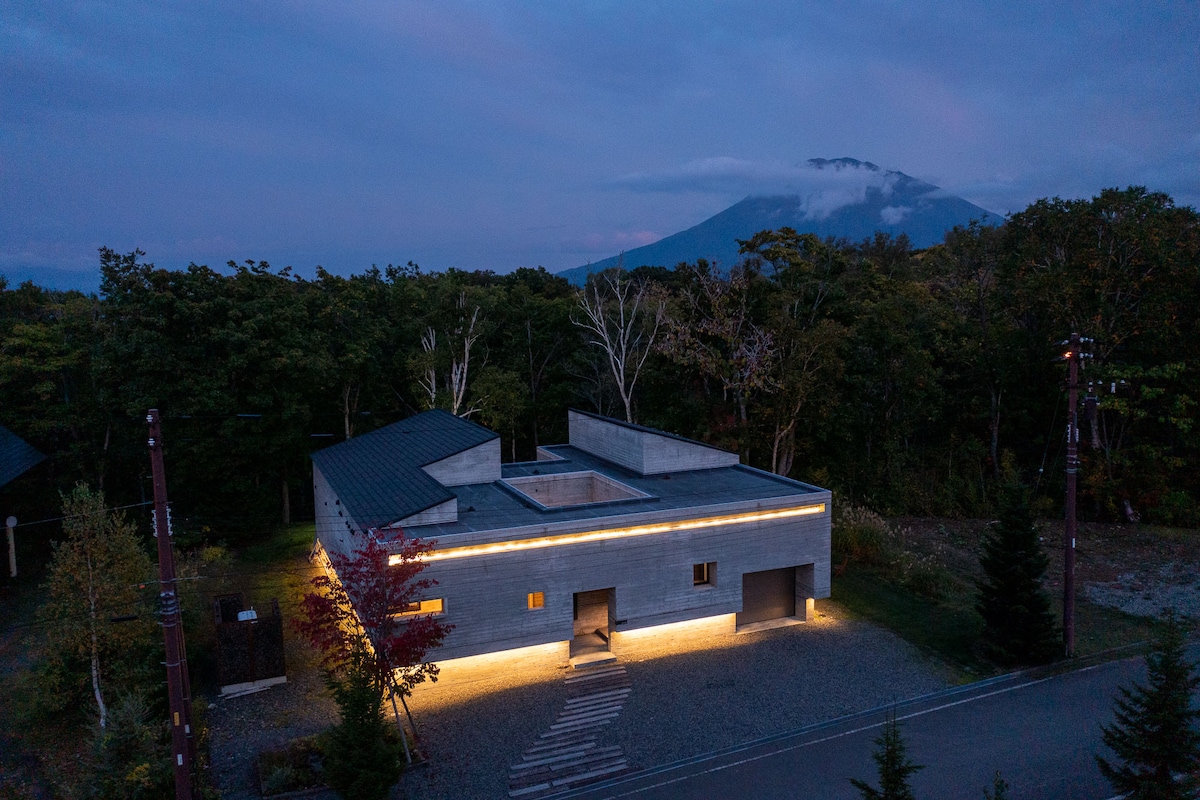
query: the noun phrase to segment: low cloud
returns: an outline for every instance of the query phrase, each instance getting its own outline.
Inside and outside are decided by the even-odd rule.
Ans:
[[[896,225],[903,221],[914,209],[909,206],[887,206],[880,210],[880,218],[885,225]]]
[[[818,220],[826,218],[841,208],[863,202],[869,190],[877,189],[887,198],[900,177],[899,173],[882,169],[868,162],[815,159],[797,164],[749,161],[728,157],[715,157],[691,161],[676,168],[653,172],[639,172],[623,176],[610,183],[612,187],[641,192],[659,192],[672,194],[707,193],[736,196],[786,195],[799,197],[805,218]]]
[[[563,241],[562,249],[571,252],[622,252],[653,243],[662,238],[662,234],[652,231],[641,230],[637,231],[614,231],[603,233],[589,233],[577,238],[573,238]]]

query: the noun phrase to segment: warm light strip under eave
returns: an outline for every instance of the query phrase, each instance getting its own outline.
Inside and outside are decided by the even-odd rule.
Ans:
[[[669,532],[783,519],[825,513],[825,503],[783,509],[678,521],[672,522],[517,540],[437,550],[424,556],[422,560],[429,562],[504,553],[649,535]],[[400,563],[400,557],[392,555],[389,563],[394,566]]]

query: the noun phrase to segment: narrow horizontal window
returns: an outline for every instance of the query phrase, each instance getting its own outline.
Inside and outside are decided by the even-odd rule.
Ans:
[[[539,591],[540,592],[532,592],[527,595],[527,609],[532,610],[543,608],[545,603],[544,598],[544,593]]]
[[[440,598],[415,601],[407,604],[395,615],[401,617],[434,614],[440,614],[444,612],[444,599]]]

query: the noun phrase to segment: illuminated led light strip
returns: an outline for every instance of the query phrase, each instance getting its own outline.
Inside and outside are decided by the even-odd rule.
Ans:
[[[437,550],[424,556],[423,560],[430,562],[505,553],[650,535],[669,532],[783,519],[825,513],[824,503],[791,508],[672,522],[517,540]],[[400,563],[400,557],[393,555],[388,562],[394,566]]]

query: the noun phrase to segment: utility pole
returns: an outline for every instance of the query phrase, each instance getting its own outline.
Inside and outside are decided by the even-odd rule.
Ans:
[[[1072,333],[1067,341],[1060,343],[1067,345],[1068,349],[1064,356],[1068,363],[1068,414],[1065,512],[1063,598],[1063,634],[1066,657],[1073,657],[1075,648],[1075,548],[1077,531],[1076,508],[1079,433],[1078,420],[1078,409],[1079,371],[1082,358],[1090,358],[1090,354],[1081,354],[1083,343],[1091,343],[1093,339],[1083,338],[1077,333]]]
[[[8,549],[10,576],[12,578],[17,578],[17,565],[14,533],[14,529],[18,523],[16,516],[8,516],[6,520],[6,534]]]
[[[154,524],[159,556],[161,621],[164,634],[171,729],[176,800],[192,800],[192,743],[190,682],[187,666],[171,539],[160,421],[157,409],[150,409],[146,418],[149,426],[149,447],[152,465],[154,497]]]

